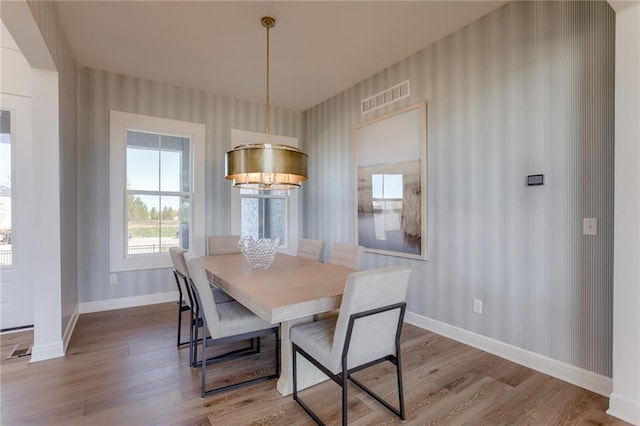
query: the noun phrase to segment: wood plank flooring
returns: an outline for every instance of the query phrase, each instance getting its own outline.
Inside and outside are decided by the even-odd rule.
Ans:
[[[1,336],[0,424],[5,425],[24,424],[57,425],[312,425],[310,419],[290,397],[283,398],[275,389],[275,381],[269,381],[204,399],[200,399],[200,370],[188,367],[188,348],[176,348],[176,304],[164,304],[81,315],[65,357],[28,365],[28,357],[6,360],[9,351],[17,344],[32,339],[32,332],[20,332]],[[413,326],[404,325],[402,338],[404,381],[408,424],[556,425],[621,425],[625,423],[607,415],[608,399],[588,391]],[[241,377],[269,371],[273,365],[271,340],[265,339],[262,354],[209,367],[207,378],[215,385],[230,383]],[[349,391],[349,423],[354,425],[401,424],[399,420],[366,394],[351,384]],[[340,388],[330,381],[301,392],[301,397],[329,424],[340,424]],[[395,371],[390,363],[357,373],[361,380],[392,401],[396,402]]]

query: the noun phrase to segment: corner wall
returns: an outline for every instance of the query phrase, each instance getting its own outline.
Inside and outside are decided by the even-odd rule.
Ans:
[[[411,312],[609,377],[612,373],[613,200],[614,37],[614,14],[606,2],[512,2],[385,70],[305,112],[305,134],[303,150],[309,154],[309,181],[304,192],[304,237],[325,239],[329,248],[333,242],[354,242],[354,216],[352,127],[356,124],[422,100],[427,101],[428,167],[428,261],[418,261],[366,253],[365,268],[405,264],[413,269],[408,299]],[[411,98],[363,117],[359,112],[360,100],[407,79],[411,79]],[[582,218],[598,217],[598,236],[582,236]],[[545,174],[544,187],[525,187],[527,174]],[[472,313],[473,298],[484,300],[484,315]]]
[[[77,89],[78,69],[54,2],[44,1],[27,1],[28,5],[56,66],[58,74],[59,146],[59,196],[60,212],[59,217],[60,253],[60,289],[62,324],[61,334],[65,334],[65,346],[78,316],[78,291],[77,268],[78,255],[77,230],[77,153],[78,141],[77,134],[78,120]],[[37,281],[33,289],[38,290]]]
[[[616,62],[615,175],[615,234],[613,342],[613,386],[608,413],[640,426],[640,79],[640,2],[614,2],[616,7]]]

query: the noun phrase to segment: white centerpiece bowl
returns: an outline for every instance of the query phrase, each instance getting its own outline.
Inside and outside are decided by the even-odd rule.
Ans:
[[[250,266],[255,269],[268,269],[272,264],[277,253],[277,250],[280,244],[279,239],[268,239],[264,238],[256,240],[249,236],[240,238],[238,245]]]

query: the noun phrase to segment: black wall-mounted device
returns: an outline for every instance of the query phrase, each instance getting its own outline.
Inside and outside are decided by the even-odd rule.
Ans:
[[[535,175],[531,175],[527,176],[527,185],[530,186],[534,186],[543,185],[544,183],[544,175],[542,174],[539,174]]]

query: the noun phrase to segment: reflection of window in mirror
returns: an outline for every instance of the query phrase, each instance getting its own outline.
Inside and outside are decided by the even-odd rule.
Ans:
[[[403,189],[403,178],[402,174],[372,174],[372,202],[374,221],[374,230],[376,240],[387,240],[387,231],[401,230]]]

